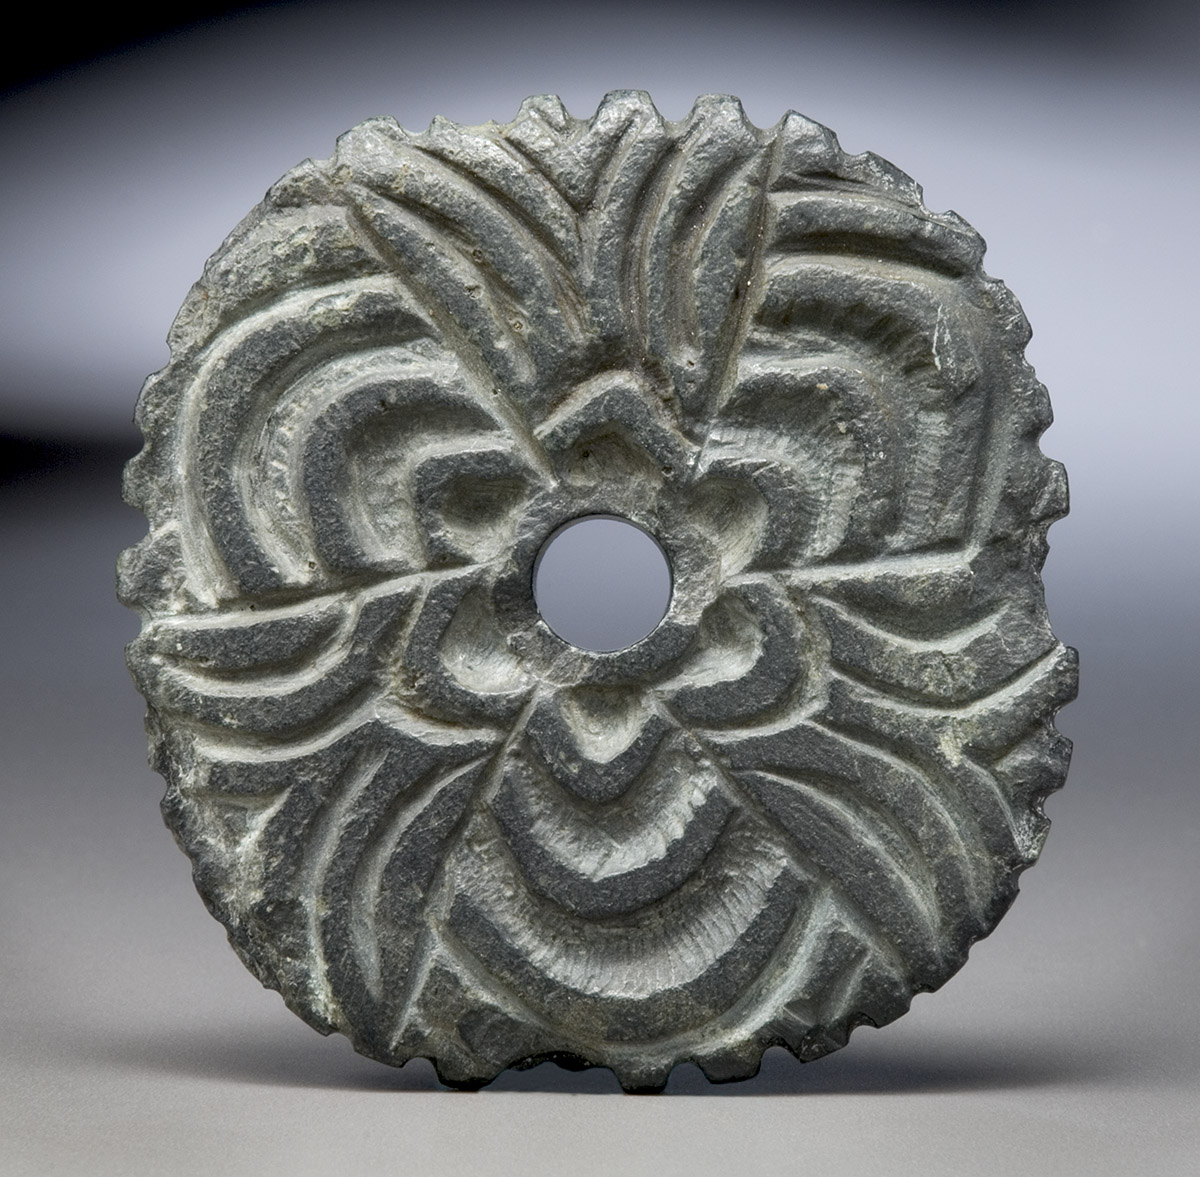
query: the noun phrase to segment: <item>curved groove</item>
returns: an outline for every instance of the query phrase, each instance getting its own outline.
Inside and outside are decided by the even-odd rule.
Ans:
[[[879,855],[898,878],[902,879],[920,910],[930,935],[935,935],[940,928],[941,920],[937,881],[927,850],[915,833],[894,812],[874,798],[854,780],[833,775],[807,774],[803,777],[774,769],[758,771],[753,774],[795,790],[807,803],[815,805],[826,815],[823,819],[831,825],[839,823],[864,830],[863,836],[873,842]],[[887,833],[887,838],[871,832],[867,820]],[[898,844],[898,850],[889,849],[888,841]]]
[[[781,937],[752,985],[746,987],[733,1004],[723,1011],[698,1033],[694,1031],[674,1032],[649,1038],[638,1044],[638,1049],[651,1049],[667,1057],[694,1058],[703,1051],[707,1043],[725,1044],[753,1035],[776,1013],[781,994],[795,992],[799,987],[804,973],[812,969],[814,958],[811,948],[812,936],[835,917],[832,901],[823,889],[813,888],[797,906],[791,923],[785,935]],[[606,1049],[619,1057],[627,1045],[610,1039],[604,1043]]]
[[[896,689],[890,686],[885,689],[859,670],[839,664],[837,675],[869,696],[876,704],[895,710],[904,710],[933,716],[952,715],[962,716],[977,713],[989,707],[996,707],[1007,701],[1014,701],[1025,693],[1027,688],[1044,676],[1046,668],[1059,661],[1063,647],[1056,642],[1049,650],[1000,680],[988,689],[980,692],[963,701],[935,703],[896,698],[890,693]]]
[[[619,877],[670,857],[667,847],[688,837],[695,819],[719,793],[711,781],[697,780],[687,771],[704,772],[703,766],[693,764],[683,748],[661,750],[628,787],[618,803],[586,803],[567,791],[540,765],[506,783],[508,794],[517,807],[504,812],[493,802],[493,809],[501,823],[510,828],[510,840],[538,848],[572,874],[595,881]],[[674,758],[679,770],[672,774],[663,765]]]
[[[560,789],[584,802],[599,803],[617,802],[623,806],[634,802],[636,782],[646,779],[643,771],[655,756],[669,727],[655,711],[643,711],[643,702],[640,696],[626,716],[633,716],[638,725],[637,732],[619,753],[607,760],[598,760],[587,754],[587,740],[581,748],[578,729],[564,715],[564,707],[571,709],[571,703],[560,700],[543,701],[535,707],[525,728],[526,746],[534,758],[546,766]]]
[[[764,288],[757,321],[767,332],[793,332],[805,326],[819,330],[824,338],[849,336],[858,339],[887,359],[889,368],[909,377],[919,373],[929,387],[950,399],[960,396],[980,375],[980,367],[964,325],[955,335],[946,333],[948,309],[965,315],[966,311],[956,284],[927,279],[918,286],[908,279],[912,271],[889,272],[887,263],[833,263],[828,257],[810,263],[788,255],[764,272]]]
[[[441,168],[462,182],[461,187],[470,192],[487,198],[495,208],[516,224],[518,234],[531,239],[541,247],[540,251],[551,259],[565,281],[571,284],[574,297],[582,300],[582,295],[574,283],[576,260],[567,256],[562,243],[544,223],[524,204],[516,193],[505,189],[500,181],[483,174],[483,169],[475,170],[446,154],[445,144],[410,141],[409,147],[427,163]],[[525,156],[514,153],[514,145],[506,138],[495,140],[480,139],[485,151],[491,149],[514,164],[523,176],[538,179],[544,197],[547,192],[560,197],[563,205],[555,209],[563,224],[575,228],[575,245],[579,241],[577,213],[548,177],[536,164],[531,169]],[[552,198],[547,198],[547,204],[556,204]]]
[[[765,277],[766,237],[765,229],[769,212],[769,187],[778,166],[780,146],[777,139],[762,165],[763,173],[759,182],[759,197],[748,235],[754,244],[739,277],[744,289],[739,301],[731,334],[725,343],[724,360],[705,393],[707,412],[701,431],[701,445],[693,458],[688,480],[694,479],[705,457],[705,451],[722,407],[733,391],[739,360],[752,319],[755,300],[750,292],[760,286]]]
[[[346,820],[358,795],[367,789],[387,757],[386,749],[369,753],[359,753],[336,782],[317,817],[301,836],[296,891],[304,907],[309,948],[313,964],[311,982],[314,1000],[327,1017],[331,1017],[337,1003],[328,982],[328,963],[325,957],[319,898],[325,875],[334,856],[342,825]]]
[[[783,253],[834,253],[851,256],[902,262],[957,279],[977,269],[983,257],[983,242],[962,223],[950,222],[911,205],[873,195],[792,191],[773,193],[776,229],[774,248]]]
[[[198,727],[192,734],[196,754],[207,764],[207,775],[235,776],[250,770],[271,779],[283,765],[291,765],[293,761],[329,750],[341,741],[376,722],[377,701],[369,694],[353,701],[354,705],[338,713],[315,730],[311,726],[303,734],[289,740],[276,740],[255,732],[238,732],[235,740],[223,729]]]
[[[347,340],[326,336],[320,344],[311,343],[274,375],[267,390],[259,396],[245,427],[242,444],[234,464],[244,470],[236,491],[247,520],[268,559],[280,568],[284,580],[311,581],[321,560],[320,574],[329,572],[318,552],[311,551],[312,505],[305,497],[304,462],[296,457],[303,452],[303,442],[323,409],[372,379],[382,379],[381,367],[400,378],[429,380],[446,369],[435,360],[417,354],[411,345],[423,340],[396,340],[377,327],[370,333],[364,329],[350,348]],[[331,388],[318,398],[313,396],[322,384],[353,365],[356,370],[350,387]],[[317,404],[305,402],[312,396]]]
[[[947,710],[966,708],[1004,688],[1005,682],[1023,676],[1032,665],[1058,645],[1048,627],[1006,600],[979,619],[929,637],[917,638],[880,627],[857,610],[815,595],[813,599],[831,637],[831,662],[849,679],[913,706],[929,706]]]
[[[255,314],[230,327],[210,347],[179,407],[176,440],[179,470],[206,470],[205,463],[199,459],[197,430],[205,391],[212,374],[220,369],[229,352],[252,337],[257,330],[269,328],[287,307],[307,307],[315,301],[340,294],[383,293],[380,276],[372,275],[297,293],[289,292]],[[213,602],[235,595],[235,585],[212,533],[207,510],[203,502],[203,486],[200,480],[181,479],[179,483],[179,511],[185,564],[198,599]],[[207,594],[198,587],[204,581],[214,586]],[[383,279],[389,288],[392,280]]]
[[[397,790],[390,805],[385,808],[372,832],[361,844],[355,874],[355,884],[350,903],[350,918],[354,942],[366,980],[368,990],[377,996],[381,980],[375,910],[378,904],[384,872],[399,842],[418,816],[423,813],[433,800],[465,776],[481,768],[490,757],[483,756],[452,768],[449,773],[442,772],[440,766],[406,789]]]
[[[142,674],[149,672],[164,709],[188,716],[193,722],[234,730],[249,729],[260,735],[284,737],[301,728],[315,725],[321,717],[356,705],[365,692],[373,691],[376,668],[371,646],[386,648],[395,638],[416,598],[412,590],[398,594],[382,595],[357,603],[347,628],[348,642],[328,647],[313,664],[287,676],[265,675],[256,679],[236,678],[231,681],[186,672],[154,662],[141,662]]]
[[[242,397],[242,426],[233,452],[210,455],[201,466],[201,490],[208,527],[215,517],[222,522],[225,533],[219,554],[239,586],[260,591],[281,587],[290,582],[311,580],[303,561],[285,542],[294,531],[281,516],[272,515],[264,495],[256,493],[255,479],[262,473],[261,451],[268,422],[297,379],[303,381],[324,364],[344,363],[347,351],[380,352],[409,345],[419,337],[413,329],[399,331],[397,308],[404,308],[400,301],[384,300],[377,310],[368,306],[361,316],[365,321],[325,330],[319,324],[310,330],[311,338],[298,340],[291,349],[265,356],[266,366],[253,374],[253,383],[243,374],[236,394]],[[281,498],[281,503],[304,502],[293,484]],[[249,551],[235,567],[230,558],[241,544]],[[213,381],[203,381],[204,397],[213,396]],[[234,357],[233,347],[221,356],[222,365]],[[263,335],[279,327],[278,321],[264,328]],[[241,518],[235,526],[230,514],[235,509]]]
[[[910,910],[916,915],[929,952],[936,958],[940,956],[941,913],[934,880],[924,853],[916,844],[910,832],[885,809],[870,802],[848,782],[825,781],[820,785],[774,771],[749,771],[737,775],[749,788],[757,780],[776,783],[803,800],[803,807],[817,823],[813,847],[808,850],[808,860],[818,860],[840,835],[845,843],[858,853],[869,846],[875,860],[892,879],[895,891],[908,895]],[[893,836],[906,853],[904,862],[881,835],[871,829],[867,814],[873,824]],[[845,880],[827,863],[821,868],[841,893],[848,889]],[[876,871],[867,870],[873,887],[879,884]],[[853,804],[835,795],[838,790],[852,798]],[[884,922],[876,912],[872,911],[877,926]],[[861,863],[853,862],[858,871],[862,872]]]
[[[853,581],[878,580],[888,577],[911,578],[938,575],[971,576],[971,565],[976,549],[960,548],[956,550],[913,553],[887,554],[860,559],[840,559],[824,561],[776,573],[788,583],[800,588],[810,589]]]
[[[432,243],[435,248],[427,253],[427,260],[441,267],[438,284],[442,304],[456,318],[463,318],[453,310],[445,295],[451,288],[457,292],[456,283],[444,277],[450,264],[456,262],[465,269],[487,274],[489,289],[497,296],[497,301],[508,310],[528,314],[522,294],[497,270],[489,263],[481,263],[467,252],[472,247],[469,239],[455,240],[458,227],[450,218],[416,199],[397,192],[383,193],[368,187],[367,192],[384,206],[397,222],[406,222],[424,240]],[[512,326],[510,314],[497,317],[486,317],[486,325],[502,334],[505,347],[517,347],[523,354],[527,352],[525,342]],[[428,291],[435,289],[431,282],[425,286]],[[460,300],[460,307],[466,307],[468,302]]]
[[[359,232],[368,239],[404,288],[423,296],[421,300],[451,349],[479,386],[490,388],[503,410],[505,422],[522,446],[529,464],[542,475],[548,485],[553,483],[554,477],[550,461],[533,435],[527,418],[497,378],[504,368],[494,371],[483,352],[471,339],[468,332],[459,323],[455,313],[425,280],[416,276],[404,262],[396,248],[376,228],[354,195],[347,190],[345,194],[346,206]]]
[[[392,1049],[397,1049],[421,996],[438,941],[434,933],[434,925],[443,925],[453,898],[447,885],[447,865],[459,847],[481,801],[497,788],[505,759],[516,741],[533,706],[532,700],[517,717],[483,767],[478,781],[464,805],[460,816],[445,841],[428,887],[422,898],[419,933],[414,951],[415,967],[411,962],[405,973],[399,999],[396,1003],[398,1012],[391,1026],[390,1041]]]
[[[297,739],[315,731],[341,730],[356,717],[368,712],[378,693],[378,684],[371,678],[349,686],[326,704],[318,704],[307,713],[298,715],[287,706],[292,701],[276,698],[270,701],[266,718],[247,713],[240,716],[221,709],[221,701],[209,702],[201,697],[193,710],[172,710],[165,702],[162,709],[180,724],[181,728],[211,748],[236,749],[239,755],[278,748],[285,758]]]
[[[550,187],[577,218],[582,217],[587,203],[586,199],[579,200],[572,198],[565,186],[544,170],[542,162],[527,145],[514,139],[509,135],[504,138],[500,145],[502,150],[510,154],[514,161],[534,173]],[[535,112],[539,122],[548,134],[555,134],[552,128]],[[585,244],[580,232],[578,243],[582,254]]]
[[[346,593],[330,593],[324,601],[315,597],[304,603],[261,612],[224,613],[185,618],[158,619],[145,627],[134,644],[138,656],[165,656],[192,675],[236,679],[270,673],[282,675],[300,669],[319,650],[343,638],[353,616]]]
[[[560,787],[542,767],[531,763],[509,773],[490,806],[522,875],[534,891],[574,914],[592,918],[627,915],[665,897],[693,876],[718,845],[734,810],[715,780],[703,780],[704,767],[693,765],[684,748],[661,748],[615,803],[586,803]]]
[[[661,705],[681,731],[688,733],[713,759],[732,801],[745,811],[753,815],[767,828],[777,831],[783,839],[783,845],[796,876],[809,884],[817,882],[829,887],[834,880],[819,870],[792,836],[756,798],[748,792],[731,772],[723,766],[721,754],[695,732],[665,703]],[[899,975],[908,976],[910,971],[906,959],[894,939],[880,930],[877,948]],[[855,920],[867,928],[874,928],[875,922],[851,896],[845,896],[844,902]]]
[[[440,166],[465,183],[474,194],[489,201],[493,209],[512,226],[514,235],[528,246],[531,252],[549,265],[543,265],[552,287],[561,297],[560,308],[569,311],[572,333],[579,337],[587,322],[586,302],[577,282],[574,267],[562,251],[561,245],[545,227],[522,206],[514,196],[482,178],[468,168],[437,153],[435,149],[413,144],[413,148],[427,160]],[[554,187],[547,183],[545,188],[554,193]]]
[[[216,699],[238,699],[259,697],[265,694],[291,694],[317,684],[349,656],[346,646],[360,619],[361,603],[353,600],[335,627],[318,647],[307,647],[299,650],[283,661],[242,667],[232,672],[224,667],[184,666],[178,657],[171,658],[176,664],[169,672],[171,681],[190,693]],[[223,634],[230,637],[232,627]]]
[[[1006,847],[1017,848],[1020,844],[1020,835],[1011,807],[997,783],[986,771],[973,771],[979,767],[970,768],[957,742],[944,728],[932,728],[928,723],[914,740],[908,724],[880,721],[880,712],[886,712],[894,721],[900,711],[916,709],[915,705],[897,703],[840,675],[833,675],[834,685],[839,681],[858,690],[858,696],[850,695],[846,702],[863,704],[867,709],[866,715],[841,708],[849,713],[827,716],[824,722],[835,731],[854,735],[861,741],[880,740],[889,736],[895,745],[904,747],[922,775],[932,780],[947,776],[956,783],[947,792],[971,804],[972,798],[981,803],[990,820],[976,809],[971,824],[981,843],[988,846],[998,829],[1006,834]],[[955,767],[967,767],[972,781],[983,789],[966,787],[961,777],[955,778]]]
[[[485,962],[474,950],[459,937],[448,923],[439,920],[437,926],[438,947],[485,992],[513,1011],[518,1011],[530,1026],[558,1037],[562,1036],[562,1031],[542,1015],[529,1000],[525,998],[517,987],[509,984],[492,969]]]
[[[978,831],[978,819],[963,808],[953,809],[952,805],[957,796],[954,790],[941,791],[919,764],[902,756],[893,748],[870,742],[862,732],[855,734],[824,724],[813,723],[814,727],[849,745],[858,752],[901,774],[915,783],[938,821],[942,833],[954,847],[947,856],[948,863],[962,869],[972,893],[972,911],[977,911],[984,886],[975,856],[963,832],[964,823]],[[907,831],[910,838],[915,838],[914,831]],[[922,839],[929,841],[927,833]]]
[[[611,137],[604,151],[597,155],[594,167],[596,176],[592,204],[597,212],[607,207],[618,175],[624,167],[633,151],[637,147],[643,126],[638,117],[646,111],[628,114],[619,133]],[[652,172],[658,164],[656,159],[646,173]],[[651,107],[651,116],[656,116],[657,112]]]
[[[771,577],[756,574],[727,579],[725,590],[706,611],[699,624],[691,660],[676,668],[677,679],[661,683],[659,690],[670,694],[672,711],[683,715],[689,724],[709,732],[736,726],[793,708],[794,702],[805,686],[804,624]]]
[[[696,314],[695,283],[688,277],[695,274],[697,256],[706,246],[715,227],[726,211],[725,195],[728,190],[743,183],[747,175],[766,166],[763,160],[734,155],[705,177],[702,188],[689,190],[689,203],[675,214],[669,227],[658,224],[655,229],[666,232],[669,240],[684,240],[684,248],[675,250],[662,284],[675,297],[666,316],[671,330],[676,333],[675,348],[679,345],[679,334],[699,338],[702,334]],[[761,206],[747,234],[757,244],[742,269],[752,270],[761,248]],[[724,355],[727,363],[731,355],[736,356],[735,335],[713,344],[713,349]],[[734,284],[734,296],[739,304],[735,318],[741,323],[748,300],[738,297],[738,291],[744,284],[740,277]],[[654,249],[656,233],[650,235],[650,248]],[[689,157],[683,157],[684,169],[692,161]],[[765,186],[761,183],[756,186],[762,191]]]
[[[617,1006],[625,1010],[620,1025],[626,1034],[674,993],[682,993],[713,969],[744,972],[765,946],[757,926],[781,903],[791,910],[795,890],[785,860],[759,855],[744,864],[741,847],[754,833],[748,827],[728,832],[702,872],[665,898],[622,917],[583,921],[536,897],[521,884],[519,868],[501,842],[485,862],[478,858],[459,864],[461,885],[450,920],[459,937],[487,944],[487,956],[503,974],[526,977],[540,976],[553,987],[542,999],[566,1003],[582,1021],[590,1019],[583,1002],[615,1007],[610,1014],[590,1014],[611,1020]],[[718,869],[727,886],[717,888],[709,874]]]
[[[850,268],[856,267],[864,256],[871,258],[872,270],[886,266],[894,276],[901,277],[910,270],[915,280],[922,272],[930,272],[951,281],[962,277],[963,269],[958,263],[945,260],[933,250],[926,254],[906,243],[865,232],[831,231],[806,233],[800,242],[779,244],[776,248],[782,256],[806,260],[811,259],[812,264],[830,264],[835,259]]]
[[[642,353],[647,355],[649,335],[648,312],[644,295],[653,235],[648,229],[661,209],[667,191],[687,163],[686,147],[683,141],[667,144],[645,174],[629,209],[629,221],[633,227],[626,238],[624,255],[620,263],[622,304],[629,333],[639,341]]]
[[[448,215],[407,194],[369,189],[372,195],[394,213],[401,212],[418,225],[435,247],[435,254],[454,259],[465,268],[476,271],[486,282],[497,303],[508,312],[504,317],[507,323],[512,314],[530,315],[529,298],[484,254],[479,258],[471,239],[463,235],[459,224]],[[510,332],[507,340],[518,343],[520,337]],[[547,277],[546,288],[553,290],[553,283]]]
[[[337,570],[380,566],[404,571],[429,568],[428,537],[421,533],[419,509],[414,501],[413,468],[426,449],[492,443],[504,432],[503,422],[473,389],[458,379],[458,367],[419,366],[412,371],[398,365],[389,377],[368,371],[313,399],[296,430],[297,452],[292,461],[300,488],[298,497],[307,504],[309,544],[326,566]]]

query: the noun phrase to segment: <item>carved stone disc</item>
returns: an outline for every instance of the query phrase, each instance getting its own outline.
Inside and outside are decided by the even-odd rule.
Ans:
[[[1067,510],[1064,471],[1037,448],[1051,415],[1047,395],[1022,357],[1030,330],[1013,296],[981,270],[982,240],[957,215],[929,213],[913,180],[873,154],[846,156],[828,130],[793,113],[763,132],[727,97],[703,97],[683,122],[666,122],[643,93],[613,93],[589,122],[572,118],[555,97],[531,98],[508,126],[463,127],[439,119],[422,135],[377,118],[346,133],[330,161],[302,163],[279,182],[210,260],[173,325],[170,364],[146,383],[137,413],[147,444],[126,470],[126,497],[149,516],[149,535],[121,559],[120,594],[145,620],[128,660],[148,703],[153,765],[166,776],[165,819],[194,863],[197,886],[248,967],[308,1023],[389,1064],[429,1056],[446,1084],[473,1086],[540,1059],[610,1067],[628,1090],[656,1090],[683,1059],[718,1081],[752,1075],[772,1043],[808,1061],[843,1045],[856,1024],[884,1025],[954,973],[1006,910],[1045,836],[1042,799],[1064,781],[1070,749],[1052,719],[1076,688],[1076,657],[1050,633],[1039,576],[1048,524]],[[542,543],[567,521],[591,514],[624,517],[657,539],[672,564],[669,612],[646,638],[618,652],[583,651],[558,638],[537,613],[530,577]]]

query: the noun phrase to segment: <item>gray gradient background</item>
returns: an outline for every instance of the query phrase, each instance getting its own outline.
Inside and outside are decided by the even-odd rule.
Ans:
[[[41,462],[0,486],[0,1174],[646,1173],[807,1172],[818,1174],[1193,1174],[1200,1171],[1200,941],[1197,478],[1198,46],[1195,6],[741,3],[651,6],[436,6],[417,18],[401,5],[273,6],[115,55],[0,100],[3,159],[0,433],[41,440]],[[112,598],[114,556],[143,533],[140,517],[118,501],[118,465],[138,444],[128,423],[141,378],[166,360],[165,329],[207,255],[280,174],[305,156],[328,156],[336,133],[376,113],[420,129],[436,112],[466,123],[510,119],[527,93],[558,92],[579,116],[616,87],[648,88],[667,117],[681,118],[698,92],[735,92],[760,126],[795,108],[834,127],[849,150],[875,149],[921,180],[932,209],[955,208],[990,240],[987,267],[1016,291],[1037,331],[1028,354],[1051,391],[1058,419],[1043,444],[1070,472],[1074,513],[1054,528],[1045,583],[1056,632],[1082,651],[1082,694],[1059,723],[1077,745],[1068,787],[1048,803],[1055,828],[1013,911],[955,979],[890,1028],[859,1031],[846,1051],[806,1068],[774,1050],[753,1082],[711,1089],[692,1067],[678,1069],[664,1098],[623,1098],[606,1071],[574,1076],[545,1065],[472,1096],[441,1092],[424,1062],[394,1073],[312,1033],[243,970],[192,889],[187,866],[157,817],[162,783],[146,769],[141,709],[120,657],[137,624]]]
[[[587,650],[611,651],[630,647],[657,628],[671,603],[672,577],[670,561],[658,542],[635,524],[619,516],[591,515],[568,522],[549,536],[535,560],[533,572],[533,596],[540,614],[549,627],[563,639]]]

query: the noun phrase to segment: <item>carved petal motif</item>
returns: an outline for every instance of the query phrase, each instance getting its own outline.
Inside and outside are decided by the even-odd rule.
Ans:
[[[510,125],[464,128],[439,119],[422,135],[376,119],[343,135],[332,158],[291,171],[213,256],[172,328],[172,363],[146,383],[138,411],[147,446],[127,469],[126,496],[149,516],[149,536],[121,558],[121,595],[145,620],[128,660],[149,703],[154,762],[167,777],[166,819],[195,862],[197,884],[249,966],[311,1024],[390,1064],[431,1056],[445,1082],[471,1086],[543,1056],[609,1066],[630,1090],[660,1087],[677,1061],[693,1058],[716,1080],[752,1075],[766,1046],[780,1042],[806,1061],[841,1046],[858,1023],[884,1024],[948,978],[1006,910],[1046,834],[1041,801],[1065,779],[1069,750],[1052,717],[1075,692],[1076,662],[1047,625],[1039,578],[1048,524],[1066,511],[1065,478],[1036,445],[1051,416],[1045,392],[1021,356],[1029,331],[1012,295],[981,271],[982,240],[955,215],[928,212],[913,181],[874,155],[846,156],[829,131],[792,113],[768,132],[750,126],[735,99],[704,97],[682,123],[666,123],[643,94],[616,93],[585,123],[552,98],[530,99]],[[595,512],[623,514],[657,536],[673,561],[674,599],[661,627],[629,650],[595,655],[567,646],[541,623],[531,598],[532,559],[562,521]]]

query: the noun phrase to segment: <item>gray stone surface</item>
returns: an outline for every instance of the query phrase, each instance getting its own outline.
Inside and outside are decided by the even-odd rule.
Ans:
[[[846,156],[826,129],[793,114],[762,132],[731,98],[704,97],[682,123],[666,123],[643,94],[617,93],[584,123],[553,98],[530,99],[510,125],[467,128],[439,120],[418,136],[380,118],[349,131],[329,161],[303,163],[282,179],[210,260],[172,328],[170,365],[147,382],[137,411],[147,447],[127,468],[126,496],[150,518],[149,536],[121,557],[121,595],[145,620],[128,660],[148,703],[152,761],[167,779],[166,820],[193,861],[198,888],[248,967],[309,1023],[390,1064],[430,1056],[446,1084],[472,1086],[540,1058],[611,1067],[627,1090],[655,1090],[684,1058],[718,1081],[752,1075],[766,1046],[780,1042],[806,1061],[842,1046],[856,1024],[883,1025],[949,977],[1006,910],[1046,834],[1041,801],[1064,780],[1070,748],[1052,718],[1076,690],[1076,658],[1049,631],[1039,577],[1048,524],[1066,511],[1065,476],[1036,444],[1051,418],[1047,396],[1021,355],[1030,331],[1014,298],[980,269],[984,243],[957,215],[929,213],[910,178],[874,155]],[[653,534],[671,559],[674,594],[664,622],[630,649],[600,654],[569,647],[538,618],[531,567],[545,539],[570,518],[617,514]]]

